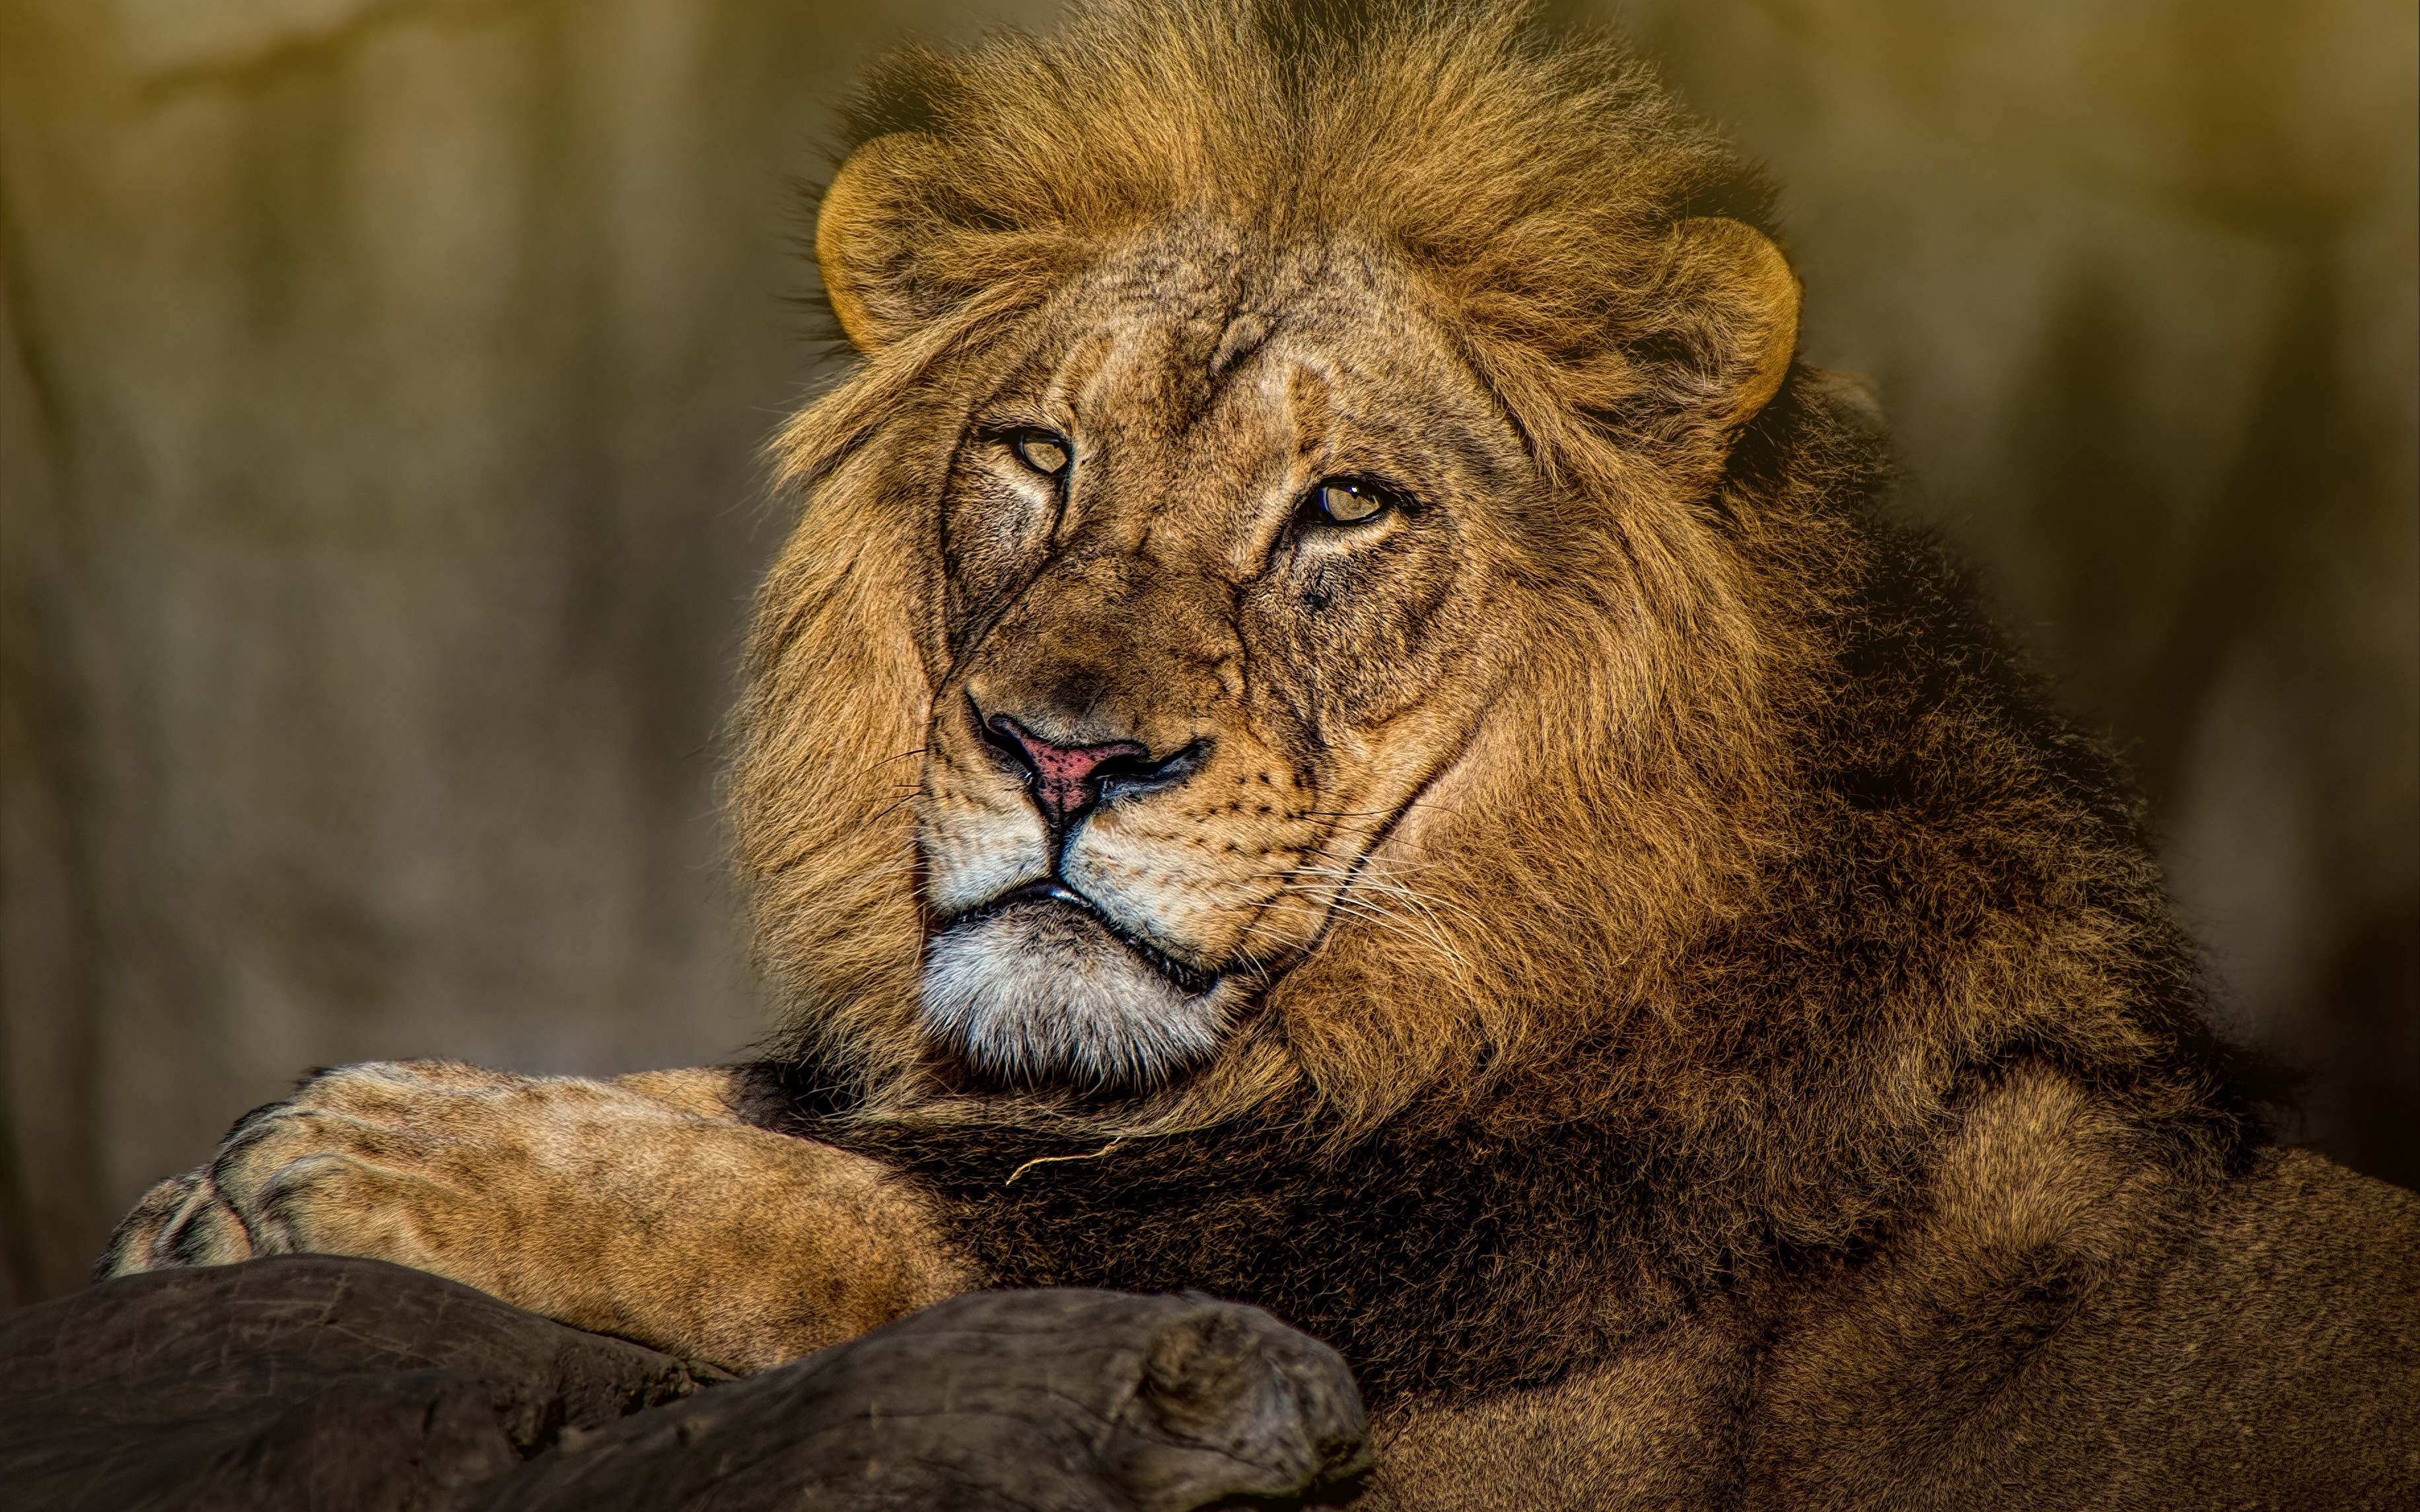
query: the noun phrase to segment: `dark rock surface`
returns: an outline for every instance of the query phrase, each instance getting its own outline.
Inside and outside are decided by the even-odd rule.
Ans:
[[[1209,1300],[1069,1290],[980,1294],[955,1299],[795,1365],[725,1385],[644,1347],[572,1330],[437,1277],[366,1259],[300,1256],[129,1277],[0,1318],[0,1477],[10,1508],[504,1512],[508,1509],[1017,1508],[1146,1512],[1349,1493],[1349,1477],[1366,1464],[1363,1413],[1349,1374],[1334,1352],[1255,1309]]]
[[[676,1361],[632,1344],[570,1330],[457,1284],[378,1261],[301,1255],[213,1268],[160,1272],[116,1280],[0,1318],[0,1478],[12,1506],[131,1512],[138,1508],[354,1508],[365,1512],[445,1505],[451,1491],[515,1468],[569,1427],[595,1427],[695,1390],[700,1382]]]

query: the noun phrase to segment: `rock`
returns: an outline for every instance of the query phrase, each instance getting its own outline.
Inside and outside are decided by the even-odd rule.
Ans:
[[[671,1358],[631,1344],[569,1329],[450,1281],[375,1260],[290,1255],[224,1267],[165,1271],[120,1278],[0,1318],[0,1476],[12,1506],[124,1512],[142,1507],[402,1509],[443,1506],[451,1491],[506,1471],[551,1444],[565,1427],[595,1427],[698,1389],[700,1379]]]
[[[729,1384],[644,1347],[570,1329],[437,1277],[372,1260],[301,1255],[123,1278],[0,1319],[0,1477],[13,1508],[425,1509],[446,1511],[924,1507],[1173,1512],[1239,1499],[1346,1498],[1368,1461],[1362,1405],[1335,1352],[1256,1309],[1194,1295],[1147,1298],[1082,1289],[987,1293],[956,1298],[796,1364]]]

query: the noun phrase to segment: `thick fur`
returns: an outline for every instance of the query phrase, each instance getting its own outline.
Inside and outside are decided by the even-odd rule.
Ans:
[[[1140,233],[1166,232],[1143,257],[1240,316],[1198,337],[1204,367],[1288,272],[1261,267],[1301,246],[1377,245],[1468,369],[1473,399],[1503,409],[1542,479],[1478,548],[1530,591],[1496,633],[1537,638],[1488,733],[1526,748],[1471,754],[1472,824],[1428,804],[1432,835],[1366,877],[1365,914],[1324,912],[1316,958],[1288,970],[1218,1066],[1169,1097],[1108,1115],[1120,1127],[1207,1121],[1283,1098],[1301,1077],[1364,1128],[1428,1090],[1545,1055],[1670,992],[1685,946],[1737,907],[1785,848],[1784,741],[1761,684],[1808,651],[1757,595],[1791,598],[1790,576],[1760,585],[1701,519],[1730,441],[1741,359],[1731,249],[1675,234],[1708,210],[1758,216],[1764,188],[1658,90],[1643,68],[1605,48],[1555,48],[1504,7],[1342,18],[1327,27],[1274,10],[1208,6],[1089,10],[1049,46],[1010,38],[966,58],[908,58],[861,107],[862,132],[919,122],[914,149],[877,152],[891,204],[865,216],[912,244],[868,255],[889,283],[827,269],[843,310],[877,305],[898,338],[874,348],[861,376],[799,417],[780,453],[814,502],[763,592],[734,800],[765,961],[789,987],[803,1041],[829,1051],[876,1101],[929,1100],[916,1015],[920,899],[911,853],[916,762],[952,661],[939,513],[928,505],[981,394],[1049,332],[1050,301]],[[1212,394],[1171,384],[1156,424],[1182,427]]]
[[[240,1130],[215,1163],[147,1198],[105,1262],[121,1270],[320,1246],[426,1264],[539,1307],[744,1369],[968,1285],[1195,1287],[1264,1304],[1346,1352],[1390,1442],[1375,1496],[1393,1505],[2170,1505],[2248,1496],[2384,1504],[2420,1489],[2420,1203],[2261,1140],[2243,1069],[2215,1039],[2123,774],[2058,714],[1933,544],[1888,522],[1885,450],[1854,390],[1793,363],[1797,300],[1759,180],[1609,43],[1553,38],[1503,4],[1308,7],[1102,0],[1056,36],[902,59],[869,90],[817,232],[831,308],[863,361],[780,440],[801,521],[762,592],[731,800],[764,963],[791,1005],[790,1027],[759,1065],[596,1088],[431,1066],[339,1071]],[[1031,797],[1002,729],[1137,757],[1074,819]],[[1322,478],[1384,477],[1393,503],[1348,527],[1311,515]],[[1057,474],[1017,450],[1035,427],[1073,449]]]
[[[1393,1169],[1509,1165],[1507,1176],[1408,1187],[1466,1197],[1541,1251],[1515,1259],[1455,1206],[1435,1207],[1445,1245],[1381,1202],[1361,1242],[1409,1247],[1401,1274],[1433,1274],[1457,1248],[1570,1299],[1575,1276],[1644,1267],[1664,1296],[1783,1247],[1847,1244],[1909,1202],[1961,1099],[2005,1064],[2038,1057],[2086,1077],[2179,1167],[2212,1175],[2241,1161],[2247,1116],[2201,1026],[2194,975],[2119,775],[2053,713],[1932,548],[1880,522],[1881,444],[1813,373],[1795,372],[1739,440],[1704,423],[1707,395],[1729,392],[1723,319],[1700,304],[1730,275],[1674,257],[1673,227],[1711,207],[1756,216],[1758,181],[1617,53],[1545,42],[1506,10],[1418,11],[1331,31],[1240,8],[1090,12],[1071,39],[907,62],[865,107],[866,131],[912,121],[921,145],[890,191],[907,231],[867,300],[904,333],[791,431],[783,455],[814,494],[799,535],[767,586],[736,795],[768,958],[802,1005],[796,1052],[849,1113],[826,1134],[904,1161],[993,1163],[1187,1130],[1108,1162],[1101,1196],[1068,1211],[1068,1245],[1089,1247],[1111,1212],[1169,1211],[1172,1193],[1221,1190],[1211,1172],[1262,1169],[1305,1221]],[[925,746],[929,687],[955,656],[933,581],[937,448],[957,445],[970,404],[1034,338],[1025,319],[1132,228],[1209,222],[1278,243],[1362,235],[1401,250],[1553,486],[1552,501],[1471,548],[1513,557],[1525,655],[1469,741],[1454,799],[1417,801],[1418,844],[1378,845],[1372,886],[1263,996],[1212,1065],[1148,1096],[1074,1102],[1051,1089],[954,1095],[916,1021],[916,875],[904,774],[876,759]],[[1524,1288],[1439,1286],[1440,1319],[1415,1304],[1381,1352],[1419,1381],[1468,1375],[1425,1357],[1465,1335],[1553,1363],[1594,1347],[1566,1326],[1504,1333]],[[978,1247],[1003,1274],[1060,1274],[1040,1196],[1010,1195]],[[1177,239],[1213,278],[1251,260],[1212,232]],[[1316,1326],[1371,1328],[1388,1309],[1340,1291]],[[1171,384],[1160,425],[1181,432],[1208,407]],[[1275,1278],[1236,1270],[1227,1284],[1256,1296]]]
[[[1792,827],[1750,911],[1699,940],[1658,1002],[1607,1005],[1602,975],[1583,973],[1540,1003],[1527,1066],[1497,1051],[1481,1089],[1464,1067],[1368,1133],[1310,1086],[1206,1129],[1141,1134],[1016,1115],[1014,1099],[994,1099],[976,1130],[861,1112],[844,1067],[795,1058],[765,1069],[760,1118],[923,1173],[950,1197],[958,1232],[992,1275],[1035,1285],[1102,1275],[1255,1297],[1346,1348],[1374,1393],[1404,1386],[1475,1392],[1549,1378],[1668,1318],[1703,1288],[1793,1254],[1852,1246],[1917,1202],[1946,1131],[2012,1066],[2056,1066],[2139,1134],[2141,1159],[2184,1177],[2213,1180],[2248,1159],[2249,1111],[2221,1050],[2202,1030],[2190,958],[2169,923],[2123,787],[2104,756],[2051,715],[1934,550],[1871,517],[1872,445],[1800,389],[1769,409],[1744,462],[1796,460],[1798,498],[1759,501],[1773,573],[1815,605],[1850,607],[1832,625],[1831,676],[1803,686],[1776,721],[1800,762]],[[1397,1014],[1453,1014],[1450,975],[1426,933],[1384,935],[1392,961],[1430,965],[1432,975],[1380,983]],[[1481,913],[1467,952],[1522,948],[1523,920],[1490,933]],[[1567,900],[1592,879],[1574,856],[1575,882],[1536,894]],[[1469,908],[1434,916],[1442,933]],[[1054,1156],[1009,1186],[1010,1171]]]

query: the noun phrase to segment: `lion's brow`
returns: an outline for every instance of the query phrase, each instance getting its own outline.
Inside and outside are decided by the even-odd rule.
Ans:
[[[1275,323],[1258,311],[1243,311],[1231,316],[1208,362],[1206,372],[1215,383],[1267,344],[1275,331]]]

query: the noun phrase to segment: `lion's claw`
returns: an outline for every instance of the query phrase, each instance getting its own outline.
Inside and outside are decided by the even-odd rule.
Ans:
[[[162,1269],[231,1263],[261,1254],[278,1253],[282,1247],[265,1247],[256,1242],[255,1230],[219,1191],[207,1167],[156,1183],[119,1225],[95,1269],[95,1280]]]

